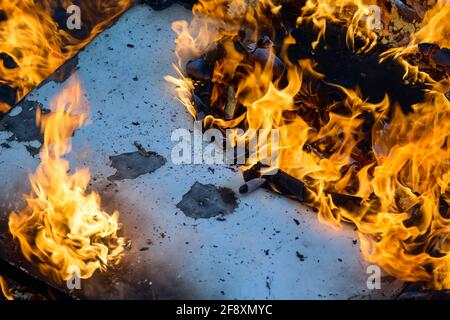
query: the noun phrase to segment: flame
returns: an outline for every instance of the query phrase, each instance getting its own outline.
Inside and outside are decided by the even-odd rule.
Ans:
[[[432,43],[444,48],[450,48],[450,29],[449,25],[450,3],[446,0],[439,0],[431,9],[427,11],[421,24],[421,28],[411,36],[411,41],[404,47],[398,47],[392,48],[383,53],[380,58],[381,62],[389,58],[394,58],[405,67],[405,73],[404,78],[411,82],[418,82],[416,81],[434,83],[435,81],[426,72],[420,71],[418,66],[414,65],[408,61],[408,57],[412,56],[418,52],[418,44],[423,43]]]
[[[370,5],[377,1],[368,1],[371,3],[365,3],[360,0],[308,0],[302,9],[302,13],[297,20],[297,24],[300,25],[306,22],[312,23],[318,32],[317,40],[312,43],[312,47],[316,48],[320,41],[324,36],[328,25],[331,23],[348,25],[346,36],[346,40],[349,47],[355,49],[355,37],[363,38],[365,42],[357,51],[361,53],[370,51],[377,44],[377,35],[370,27],[370,25],[365,17],[369,16],[370,10]]]
[[[66,61],[72,57],[132,4],[134,0],[115,0],[105,1],[97,0],[80,2],[82,29],[89,28],[89,34],[81,38],[72,36],[70,32],[60,28],[52,15],[58,5],[65,10],[73,3],[68,0],[53,1],[47,0],[42,1],[28,0],[1,0],[0,5],[0,14],[5,18],[0,20],[0,53],[5,54],[12,60],[16,66],[6,66],[5,63],[0,63],[0,83],[16,90],[15,95],[16,102],[21,100],[27,93],[50,75]],[[0,102],[0,112],[7,112],[10,107],[7,103]],[[100,22],[99,17],[105,17]]]
[[[206,127],[235,130],[234,143],[241,140],[247,141],[249,133],[259,129],[279,129],[277,164],[280,169],[304,183],[307,193],[305,203],[318,209],[319,220],[338,229],[342,222],[351,222],[357,227],[363,255],[367,261],[378,264],[386,271],[404,281],[424,281],[434,289],[450,289],[450,283],[450,143],[450,103],[444,94],[450,89],[449,77],[437,81],[407,57],[417,51],[417,45],[422,42],[431,42],[443,47],[449,47],[449,21],[450,5],[445,1],[438,1],[427,11],[419,28],[405,47],[394,47],[380,54],[379,60],[394,59],[405,67],[405,82],[421,82],[426,88],[424,100],[412,106],[414,111],[406,114],[387,94],[377,103],[367,101],[357,87],[352,89],[326,82],[344,97],[339,103],[323,105],[316,85],[326,77],[315,70],[316,66],[313,60],[290,61],[287,52],[296,41],[288,31],[293,29],[291,25],[280,23],[279,13],[287,6],[283,16],[296,15],[295,28],[313,28],[317,37],[312,43],[313,50],[321,42],[326,42],[326,30],[331,25],[345,26],[346,44],[357,55],[372,54],[379,37],[376,31],[368,26],[366,15],[372,4],[385,8],[385,1],[341,0],[308,0],[303,6],[294,1],[201,0],[193,9],[194,17],[191,23],[180,21],[174,23],[173,28],[177,35],[177,77],[166,76],[166,80],[175,84],[179,99],[188,109],[193,116],[197,116],[192,96],[195,82],[182,73],[188,59],[202,58],[221,43],[221,56],[215,59],[212,79],[211,108],[223,111],[227,102],[220,88],[232,83],[242,111],[230,120],[208,114],[203,121]],[[285,30],[283,48],[276,48],[286,67],[285,76],[276,76],[274,47],[270,49],[270,55],[265,63],[248,61],[242,51],[235,48],[238,41],[243,48],[270,32],[275,33],[274,23],[281,30]],[[371,151],[362,151],[358,145],[369,136]],[[368,115],[374,124],[368,130],[363,119]],[[264,139],[264,148],[272,148],[270,139]],[[336,194],[344,196],[344,201],[336,200]],[[248,162],[244,169],[254,165]]]
[[[10,291],[6,282],[3,277],[0,276],[0,287],[1,291],[6,299],[9,300],[14,300],[14,296],[13,295]]]
[[[12,212],[9,219],[9,229],[14,238],[18,240],[24,256],[30,261],[37,264],[40,271],[56,281],[67,280],[75,275],[81,279],[90,278],[96,270],[105,270],[109,264],[119,262],[124,249],[124,239],[116,235],[119,227],[117,210],[111,216],[101,209],[99,194],[86,192],[90,178],[89,170],[85,168],[76,170],[73,174],[69,174],[69,162],[62,157],[71,151],[70,140],[75,130],[83,125],[87,119],[87,105],[82,99],[82,94],[80,82],[75,79],[51,102],[52,113],[43,115],[40,111],[37,115],[37,122],[40,126],[44,136],[44,141],[40,154],[41,162],[35,173],[30,176],[32,192],[26,198],[27,207],[19,212]]]

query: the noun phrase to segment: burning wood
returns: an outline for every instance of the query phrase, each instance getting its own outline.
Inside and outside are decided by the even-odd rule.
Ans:
[[[108,265],[118,262],[122,255],[125,243],[123,238],[116,235],[119,228],[118,212],[109,215],[100,208],[100,196],[94,192],[87,194],[86,190],[90,178],[88,169],[77,170],[69,175],[69,162],[61,157],[71,151],[70,140],[75,130],[83,125],[87,118],[87,106],[82,100],[80,82],[74,81],[51,103],[53,112],[45,115],[38,114],[37,121],[44,135],[44,143],[40,153],[41,162],[35,173],[30,176],[32,191],[26,198],[27,207],[19,212],[14,212],[10,215],[9,228],[14,238],[18,240],[24,256],[31,262],[36,263],[42,273],[57,281],[67,280],[74,276],[83,279],[90,278],[96,270],[105,270]]]
[[[267,179],[263,178],[255,178],[248,181],[238,189],[241,194],[245,194],[250,193],[256,190],[262,186],[267,182]]]
[[[295,198],[317,209],[320,220],[338,228],[341,222],[352,222],[358,228],[363,255],[370,262],[379,264],[389,273],[405,281],[424,281],[428,286],[438,290],[450,288],[450,256],[448,210],[450,201],[448,169],[450,150],[447,139],[450,135],[450,115],[448,62],[450,5],[444,1],[438,1],[433,5],[419,4],[425,11],[418,13],[403,1],[317,0],[256,1],[232,0],[222,1],[202,0],[193,8],[194,20],[189,24],[184,21],[176,22],[172,27],[178,34],[177,44],[178,70],[186,70],[187,77],[180,72],[180,78],[167,77],[167,81],[175,82],[180,99],[194,117],[202,119],[206,127],[214,126],[222,130],[241,129],[245,134],[236,134],[236,141],[246,141],[248,131],[277,129],[280,133],[278,160],[280,172],[272,176],[258,174],[260,166],[250,161],[244,166],[246,183],[240,191],[247,194],[262,185]],[[388,25],[374,29],[373,2],[381,10],[378,23],[388,22],[393,13],[385,9],[390,7],[406,20],[415,21],[405,44],[385,37]],[[266,139],[262,148],[271,149],[271,140]]]

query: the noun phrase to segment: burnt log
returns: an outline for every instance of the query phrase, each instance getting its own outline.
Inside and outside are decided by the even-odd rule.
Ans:
[[[263,178],[256,178],[246,182],[246,183],[239,188],[239,193],[244,194],[250,193],[258,189],[264,185],[267,181],[267,179]]]
[[[248,183],[253,180],[258,179],[265,179],[266,181],[261,184],[261,187],[277,192],[284,195],[295,199],[303,203],[305,200],[306,194],[306,190],[305,186],[303,182],[278,169],[275,173],[270,175],[262,173],[262,169],[267,169],[268,168],[260,163],[258,163],[248,170],[243,172],[244,180]],[[244,192],[246,187],[241,187]]]

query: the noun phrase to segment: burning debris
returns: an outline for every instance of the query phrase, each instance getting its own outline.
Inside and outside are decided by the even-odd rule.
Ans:
[[[229,0],[220,1],[202,0],[193,7],[194,19],[191,23],[184,21],[174,23],[173,28],[177,33],[178,78],[165,77],[176,85],[179,99],[196,119],[203,120],[205,128],[234,129],[235,135],[232,145],[250,140],[249,131],[278,129],[280,133],[279,149],[274,151],[269,135],[258,148],[278,152],[279,174],[266,176],[263,166],[250,160],[243,167],[247,184],[239,190],[245,194],[262,185],[292,197],[316,209],[320,220],[339,229],[340,222],[351,222],[358,228],[363,256],[370,262],[379,264],[386,271],[404,281],[423,281],[428,288],[450,289],[450,253],[449,232],[450,179],[448,175],[450,155],[448,140],[450,135],[449,66],[449,24],[450,4],[445,1],[413,1],[307,0],[263,1]]]
[[[205,129],[216,128],[227,132],[224,145],[248,144],[258,140],[258,149],[245,148],[247,162],[242,167],[245,183],[238,191],[242,194],[250,194],[262,186],[315,208],[321,220],[337,228],[344,222],[352,222],[359,231],[361,247],[365,257],[399,278],[430,288],[433,293],[450,287],[448,272],[448,159],[449,47],[445,17],[449,10],[441,1],[332,0],[202,0],[194,8],[194,21],[173,24],[177,32],[178,78],[170,78],[177,86],[179,97],[194,117],[203,120]],[[276,297],[281,287],[276,267],[262,270],[255,255],[306,267],[324,260],[306,247],[307,235],[301,239],[307,220],[289,216],[286,228],[265,228],[278,220],[265,220],[262,214],[248,216],[246,221],[230,215],[239,212],[252,200],[259,206],[246,209],[260,213],[267,203],[251,196],[239,200],[233,191],[216,182],[205,184],[189,180],[196,173],[203,179],[223,179],[222,168],[208,168],[208,176],[196,170],[189,173],[172,169],[165,158],[135,142],[136,151],[120,154],[108,142],[136,135],[148,146],[145,135],[162,145],[157,148],[164,154],[163,141],[147,127],[167,129],[164,123],[156,125],[135,113],[128,117],[127,110],[110,123],[115,107],[99,111],[95,120],[112,126],[99,126],[102,147],[116,173],[98,183],[121,185],[120,179],[141,179],[125,183],[137,188],[109,191],[124,193],[130,214],[126,223],[146,245],[128,246],[119,234],[120,228],[117,211],[110,215],[102,209],[99,194],[89,192],[89,171],[85,169],[70,171],[65,156],[71,150],[70,137],[87,121],[87,110],[82,106],[78,83],[72,83],[48,110],[32,101],[22,103],[0,119],[0,131],[7,131],[1,147],[5,154],[24,155],[23,143],[32,155],[37,155],[41,143],[40,165],[30,177],[31,191],[22,210],[11,213],[9,228],[27,259],[45,275],[59,283],[76,277],[87,278],[119,262],[127,249],[126,267],[98,275],[84,287],[79,297],[92,297],[94,291],[108,292],[104,297],[160,297],[161,287],[157,282],[169,282],[168,298],[177,288],[163,271],[173,262],[157,257],[174,255],[166,249],[178,243],[175,254],[178,261],[187,261],[181,251],[199,254],[199,266],[205,251],[211,255],[213,264],[221,265],[220,254],[229,265],[219,268],[220,295],[231,298],[229,279],[235,279],[241,269],[230,265],[246,264],[274,275],[263,275],[265,288],[250,292],[255,296]],[[41,37],[42,47],[38,49],[34,40],[21,49],[0,47],[0,66],[5,75],[0,87],[3,110],[7,110],[42,80],[65,81],[78,67],[78,59],[67,60],[132,2],[123,0],[75,2],[88,16],[86,25],[80,30],[69,30],[66,25],[68,0],[52,1],[24,1],[0,14],[0,38],[3,26],[13,23],[12,9],[29,14],[33,5],[44,24],[43,30],[31,27]],[[119,38],[120,46],[133,56],[152,54],[142,44],[165,54],[171,49],[149,39],[156,36],[139,33]],[[200,233],[206,225],[208,237],[217,235],[236,233],[237,247],[211,245],[213,251],[203,250]],[[250,255],[237,253],[241,245],[240,235],[252,229],[271,241],[262,247],[255,241]],[[221,220],[219,228],[209,221],[192,224],[194,233],[181,240],[176,232],[191,229],[190,223],[179,224],[178,211],[170,215],[175,206],[189,218]],[[144,24],[142,19],[155,12],[141,5],[141,12],[131,29],[118,29],[127,32],[146,26],[165,34],[168,26],[158,23]],[[5,273],[6,282],[0,276],[0,287],[7,298],[30,299]],[[94,71],[82,75],[92,81],[92,90],[107,104],[122,86],[100,91]],[[122,81],[120,73],[108,75],[114,85],[119,82],[144,83],[145,74],[132,70]],[[148,105],[148,94],[136,95],[136,101],[121,92],[126,105],[139,109],[141,101]],[[192,273],[194,281],[202,282],[201,270],[183,264],[183,275]],[[109,42],[96,48],[112,50],[118,38],[111,32],[102,39]],[[146,228],[153,223],[161,238],[159,251]],[[150,185],[145,184],[145,175],[160,169],[163,174]],[[158,9],[182,1],[143,1]],[[261,160],[260,152],[269,158],[277,154],[276,166]],[[191,282],[184,296],[195,297],[196,286]],[[153,112],[164,112],[159,103],[150,105]],[[49,79],[47,75],[65,61],[65,65]],[[79,68],[85,71],[86,56],[81,55]],[[277,144],[269,133],[274,129],[279,131]],[[154,206],[148,206],[151,194],[157,194]],[[24,41],[20,22],[17,40]],[[182,278],[178,271],[173,273],[177,283]],[[114,209],[115,201],[108,201],[108,208]],[[146,222],[150,210],[154,221]],[[152,62],[161,67],[161,57]],[[176,115],[171,114],[171,123],[176,124]],[[99,168],[107,166],[100,159]]]
[[[21,100],[28,92],[49,76],[66,61],[72,57],[121,14],[133,4],[133,0],[90,1],[48,0],[40,1],[26,0],[2,1],[0,6],[0,112],[6,112],[17,102]],[[82,23],[79,28],[69,28],[67,22],[71,15],[66,8],[77,5],[83,15]]]
[[[27,260],[36,264],[41,272],[56,281],[66,281],[76,275],[80,280],[90,278],[96,270],[105,270],[109,265],[117,263],[123,254],[125,240],[117,235],[119,229],[118,211],[110,215],[101,209],[99,194],[86,192],[90,177],[88,168],[76,170],[73,174],[69,174],[69,162],[62,157],[71,151],[70,140],[75,130],[83,125],[87,119],[87,105],[82,99],[81,87],[78,81],[73,80],[66,89],[51,102],[52,112],[47,114],[37,113],[37,122],[44,136],[44,141],[40,154],[41,162],[35,173],[30,176],[31,194],[26,197],[27,206],[19,212],[12,212],[9,219],[9,229],[14,238],[18,240],[23,253]]]

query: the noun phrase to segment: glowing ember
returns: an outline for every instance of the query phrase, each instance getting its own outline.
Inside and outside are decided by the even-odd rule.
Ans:
[[[53,16],[57,5],[64,11],[73,3],[69,0],[53,1],[47,0],[43,1],[27,0],[0,1],[0,52],[4,61],[0,65],[0,85],[10,88],[8,92],[12,101],[19,101],[33,88],[50,75],[60,66],[89,42],[132,4],[134,0],[90,1],[81,2],[81,17],[83,32],[89,28],[89,33],[82,37],[75,37],[69,32],[59,27]],[[10,105],[0,101],[0,113],[9,110]],[[99,21],[99,17],[105,20]]]
[[[305,203],[318,209],[319,220],[338,228],[342,221],[351,222],[358,227],[363,255],[370,262],[379,264],[389,273],[405,281],[424,281],[436,289],[450,289],[450,143],[450,103],[445,95],[449,90],[449,78],[442,66],[425,66],[418,58],[418,44],[428,42],[439,48],[450,47],[450,4],[446,1],[436,1],[411,33],[409,42],[401,47],[392,40],[380,45],[379,39],[387,32],[387,26],[374,28],[367,16],[375,3],[385,9],[387,1],[339,0],[277,1],[203,0],[193,8],[194,18],[190,25],[185,21],[174,22],[173,29],[177,32],[178,78],[165,77],[176,85],[179,98],[192,114],[198,118],[202,100],[193,93],[202,84],[209,89],[204,121],[205,127],[236,128],[236,139],[248,139],[246,131],[275,128],[279,130],[279,169],[305,184]],[[331,48],[328,29],[344,30],[343,45],[353,57],[374,57],[375,68],[385,60],[404,70],[402,89],[415,84],[424,93],[420,101],[402,109],[396,97],[386,91],[377,102],[367,98],[358,87],[364,83],[345,86],[318,71],[317,52]],[[202,59],[211,64],[211,80],[191,79],[181,73],[190,59]],[[231,85],[240,111],[232,115],[226,114],[227,93]],[[310,30],[313,36],[310,44],[297,41],[298,31]],[[294,60],[289,52],[302,47],[309,53],[308,57]],[[333,92],[339,98],[323,101],[323,88]],[[264,40],[264,36],[279,40],[275,46]],[[383,8],[380,22],[390,21]],[[281,62],[286,71],[277,72]],[[248,162],[247,169],[255,164]],[[246,130],[241,135],[237,129]],[[385,74],[385,80],[392,76]]]
[[[44,135],[44,142],[40,154],[41,162],[35,173],[30,176],[32,192],[26,198],[27,207],[19,212],[10,213],[9,228],[14,238],[18,239],[23,253],[28,260],[37,264],[41,272],[57,281],[70,279],[74,274],[82,279],[90,278],[96,270],[106,270],[107,266],[119,262],[123,253],[124,239],[117,236],[118,225],[118,211],[110,215],[101,209],[99,195],[94,192],[85,193],[90,179],[88,168],[77,170],[72,174],[68,174],[69,162],[61,157],[71,151],[70,140],[75,130],[83,125],[87,119],[87,103],[83,102],[80,85],[77,80],[73,80],[51,103],[52,113],[45,115],[37,113],[37,121]]]

